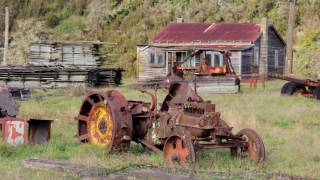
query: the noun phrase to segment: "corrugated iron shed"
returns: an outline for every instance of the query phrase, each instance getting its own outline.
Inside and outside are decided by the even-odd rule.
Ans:
[[[241,24],[233,23],[215,23],[211,24],[203,23],[171,23],[152,40],[151,43],[196,43],[194,42],[203,43],[207,43],[221,41],[236,42],[234,41],[243,42],[252,42],[258,39],[261,35],[261,30],[259,24],[239,23]]]

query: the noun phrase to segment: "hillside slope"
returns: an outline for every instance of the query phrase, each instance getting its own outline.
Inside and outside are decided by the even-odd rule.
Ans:
[[[169,23],[180,17],[193,22],[259,22],[261,17],[268,16],[270,20],[276,27],[286,40],[286,34],[288,7],[288,0],[180,0],[82,0],[73,0],[69,1],[59,0],[22,0],[16,1],[0,0],[0,7],[9,6],[11,14],[11,34],[13,38],[11,46],[9,63],[20,63],[25,62],[28,50],[28,44],[33,41],[40,40],[99,40],[118,44],[113,48],[106,48],[110,53],[109,62],[126,69],[126,76],[135,76],[136,50],[135,46],[139,44],[145,44],[158,32]],[[297,75],[308,76],[316,76],[320,67],[319,61],[317,58],[320,54],[320,0],[306,0],[298,2],[295,29],[295,71]],[[4,14],[1,10],[0,17],[0,31],[3,31],[3,18]]]

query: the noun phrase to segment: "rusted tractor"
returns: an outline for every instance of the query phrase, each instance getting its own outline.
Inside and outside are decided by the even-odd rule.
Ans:
[[[147,148],[159,153],[163,153],[165,159],[175,162],[182,163],[195,160],[197,151],[204,148],[226,148],[230,149],[232,155],[236,155],[250,157],[253,161],[262,162],[265,158],[265,150],[263,142],[256,132],[251,129],[244,129],[236,134],[232,134],[232,127],[228,126],[226,122],[221,119],[220,113],[215,111],[215,105],[208,101],[204,101],[188,83],[179,77],[171,76],[166,79],[166,84],[169,91],[162,104],[158,109],[157,104],[157,97],[149,92],[141,91],[150,95],[151,102],[127,100],[120,92],[113,90],[105,92],[93,92],[85,97],[79,115],[75,118],[78,122],[78,137],[81,142],[88,142],[102,147],[106,147],[112,150],[118,150],[123,151],[128,149],[131,141],[140,143]]]

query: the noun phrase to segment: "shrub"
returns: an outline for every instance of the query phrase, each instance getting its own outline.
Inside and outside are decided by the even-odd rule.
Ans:
[[[59,24],[61,20],[58,16],[52,13],[48,14],[50,15],[47,15],[46,19],[46,23],[47,27],[52,28],[56,27],[58,24],[59,26]]]

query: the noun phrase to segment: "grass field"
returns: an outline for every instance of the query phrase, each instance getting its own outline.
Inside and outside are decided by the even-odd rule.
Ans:
[[[214,94],[201,94],[204,98],[215,103],[218,111],[220,111],[224,120],[234,127],[233,132],[237,132],[241,129],[247,127],[255,129],[260,135],[264,141],[267,152],[266,161],[258,165],[246,159],[232,159],[228,150],[207,150],[199,152],[195,163],[182,167],[173,167],[165,163],[161,156],[149,152],[145,152],[141,146],[133,143],[129,151],[125,153],[107,154],[105,149],[98,148],[88,144],[80,144],[74,136],[76,132],[76,122],[74,118],[77,114],[82,101],[83,95],[72,95],[67,91],[62,89],[45,91],[39,90],[33,92],[31,101],[20,102],[20,117],[27,117],[47,119],[54,119],[52,137],[50,144],[34,146],[27,145],[19,146],[9,146],[0,142],[0,179],[19,179],[24,178],[29,179],[78,179],[78,175],[33,171],[23,168],[21,162],[26,159],[33,158],[56,160],[63,160],[69,162],[83,164],[90,166],[102,166],[113,171],[124,171],[130,169],[140,168],[157,167],[172,173],[190,175],[206,179],[215,179],[214,175],[218,172],[228,179],[260,179],[271,173],[282,173],[294,176],[320,178],[320,102],[315,100],[302,97],[280,97],[279,93],[282,81],[267,82],[265,89],[261,87],[255,90],[244,86],[239,94],[218,95]],[[128,99],[149,99],[125,85],[118,89],[126,95]],[[162,90],[158,93],[161,101],[166,92]]]

